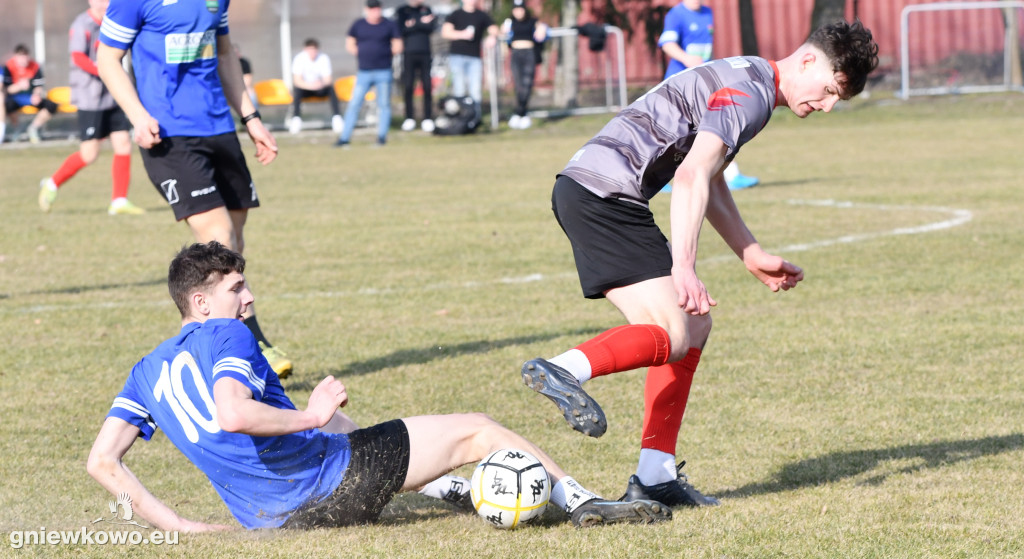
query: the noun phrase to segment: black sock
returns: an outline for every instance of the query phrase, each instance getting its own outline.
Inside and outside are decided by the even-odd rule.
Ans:
[[[256,339],[267,347],[273,347],[262,332],[255,315],[249,317],[244,319],[244,323],[249,329],[255,337]]]

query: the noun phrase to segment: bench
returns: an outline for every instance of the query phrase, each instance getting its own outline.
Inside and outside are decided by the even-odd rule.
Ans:
[[[291,91],[282,79],[269,79],[254,83],[254,87],[259,105],[263,107],[269,107],[282,106],[290,108],[293,98]],[[335,92],[340,102],[346,103],[351,100],[355,84],[356,76],[351,75],[341,77],[335,80],[334,85]],[[303,103],[316,102],[328,102],[328,97],[308,97],[303,99]],[[365,100],[371,102],[376,100],[376,92],[372,90],[365,95]],[[363,107],[365,112],[367,107]]]
[[[78,109],[75,105],[71,104],[70,100],[71,96],[71,91],[69,86],[60,86],[48,90],[47,94],[47,98],[58,106],[58,113],[76,113]],[[20,110],[23,114],[30,115],[35,115],[39,110],[32,106],[24,106]]]

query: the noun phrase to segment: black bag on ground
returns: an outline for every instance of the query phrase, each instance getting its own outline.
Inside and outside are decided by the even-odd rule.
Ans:
[[[480,124],[480,118],[476,104],[472,98],[468,96],[462,97],[446,96],[439,100],[438,106],[440,115],[435,120],[435,128],[433,134],[438,135],[460,135],[474,132]]]

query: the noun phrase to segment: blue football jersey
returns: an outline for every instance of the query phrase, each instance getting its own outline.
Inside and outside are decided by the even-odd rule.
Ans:
[[[205,474],[237,520],[247,528],[279,527],[297,507],[308,502],[316,502],[333,492],[340,483],[351,456],[347,435],[325,433],[317,429],[282,436],[260,437],[223,431],[218,425],[213,390],[214,382],[225,377],[235,379],[251,390],[255,400],[280,409],[295,409],[260,350],[254,337],[242,321],[231,319],[212,319],[202,323],[188,323],[178,335],[166,341],[135,365],[120,394],[115,399],[107,417],[116,417],[140,428],[142,438],[149,440],[158,425],[174,445]]]
[[[681,3],[666,12],[664,29],[658,40],[658,47],[670,42],[676,43],[688,54],[700,56],[705,63],[711,59],[713,42],[713,14],[711,8],[703,6],[697,11],[691,10]],[[685,65],[674,59],[669,59],[665,78],[686,69]]]
[[[111,0],[100,29],[100,41],[109,46],[130,51],[139,98],[146,109],[160,124],[160,136],[209,136],[233,132],[235,128],[217,71],[217,35],[228,34],[228,0]]]

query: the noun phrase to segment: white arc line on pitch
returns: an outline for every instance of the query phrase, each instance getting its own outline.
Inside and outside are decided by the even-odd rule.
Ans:
[[[830,246],[864,241],[889,236],[920,234],[952,228],[965,224],[973,219],[973,214],[970,210],[944,207],[873,204],[831,200],[787,200],[788,204],[849,209],[872,209],[882,211],[921,211],[944,214],[951,217],[943,220],[912,227],[901,227],[888,230],[868,233],[846,235],[830,239],[787,245],[770,249],[769,252],[776,253],[799,252]],[[712,257],[702,260],[703,263],[717,262],[731,259],[736,257],[730,254]]]
[[[788,204],[849,209],[870,209],[882,211],[920,211],[943,214],[949,218],[913,227],[900,227],[884,231],[847,235],[830,239],[781,246],[768,250],[774,253],[786,253],[806,251],[817,248],[864,241],[887,236],[920,234],[952,228],[965,224],[973,219],[973,213],[969,210],[943,207],[873,204],[831,200],[787,200]],[[563,280],[577,277],[573,271],[551,274],[535,273],[517,277],[508,277],[491,280],[456,283],[443,282],[415,287],[374,288],[370,287],[341,291],[290,293],[275,295],[261,295],[260,299],[289,299],[334,298],[397,294],[415,291],[436,291],[478,288],[501,284],[508,285],[533,283],[551,280]],[[142,305],[170,305],[170,300],[143,302],[102,302],[66,305],[62,304],[31,305],[20,309],[0,309],[21,313],[66,312],[73,309],[98,308],[115,308]],[[735,255],[724,254],[703,259],[698,263],[715,263],[736,259]]]

